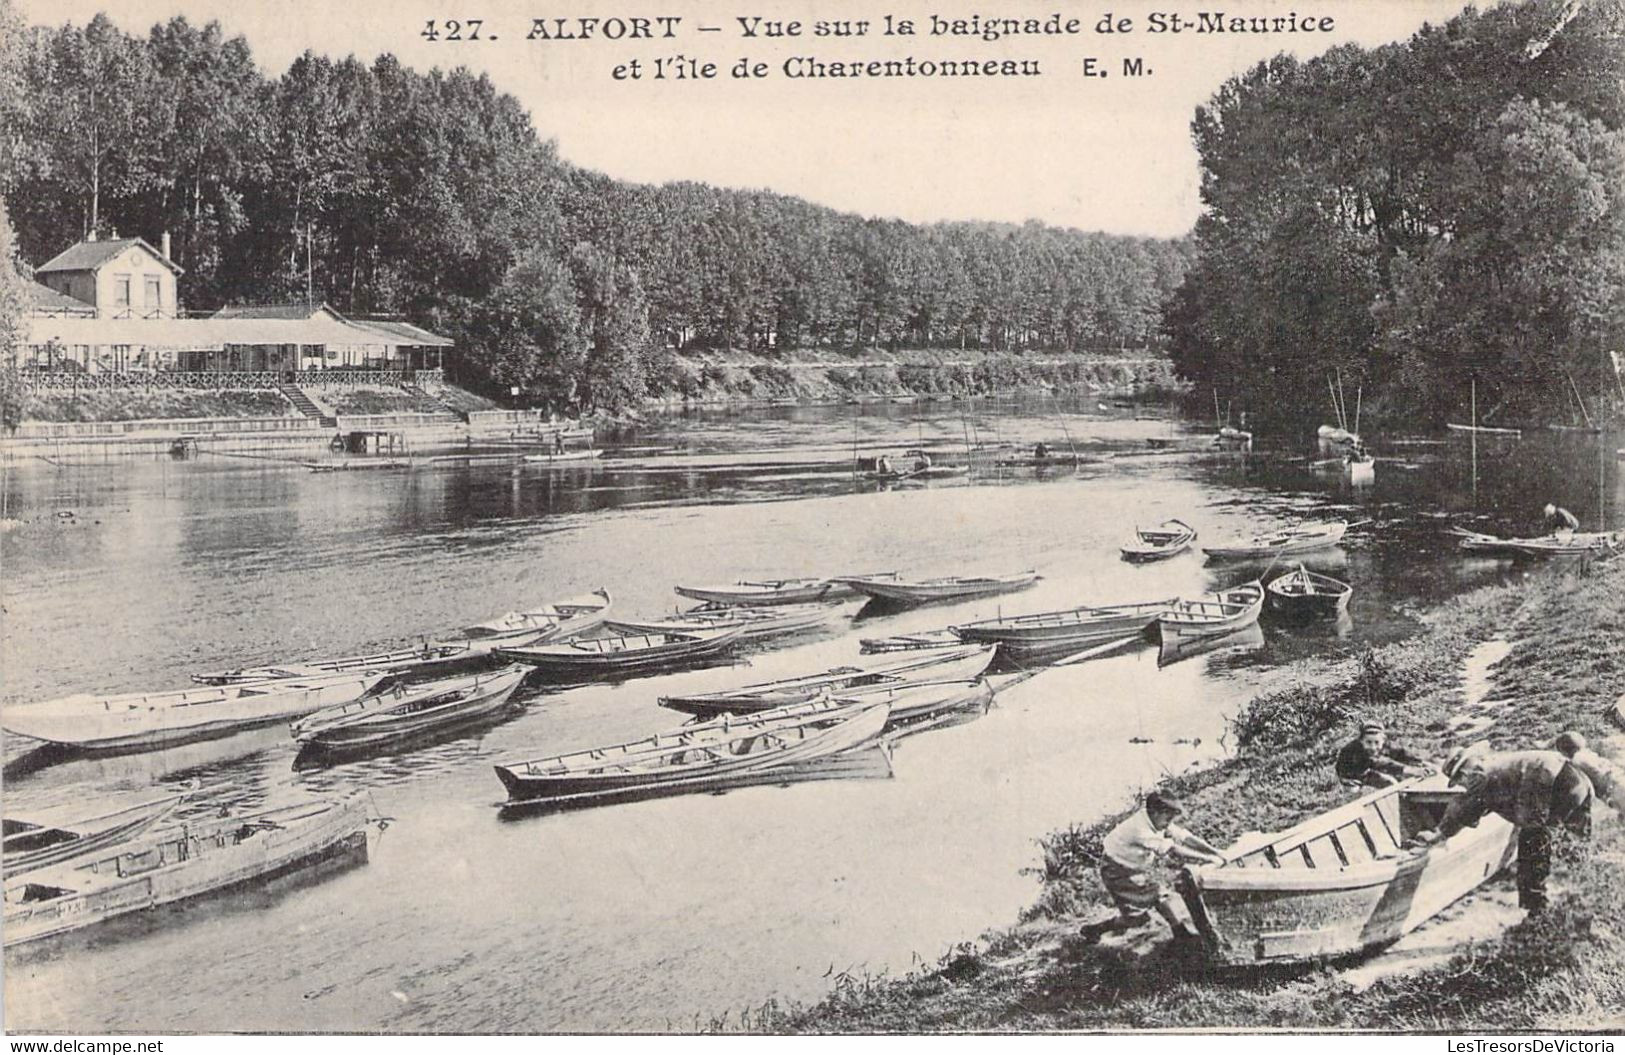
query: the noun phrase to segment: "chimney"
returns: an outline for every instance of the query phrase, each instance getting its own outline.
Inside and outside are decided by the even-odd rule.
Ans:
[[[171,259],[171,241],[169,232],[165,230],[162,235],[161,242],[161,250],[162,256],[166,259]]]

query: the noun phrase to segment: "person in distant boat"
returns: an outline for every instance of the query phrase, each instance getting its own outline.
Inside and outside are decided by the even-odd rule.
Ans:
[[[1040,442],[1035,445],[1033,455],[1035,460],[1040,461],[1047,459],[1050,453],[1050,449],[1047,443]]]
[[[1582,734],[1572,731],[1566,731],[1557,737],[1554,747],[1585,775],[1592,785],[1595,796],[1609,805],[1618,813],[1625,817],[1625,768],[1589,749]]]
[[[555,454],[559,454],[563,453],[564,449],[561,430],[555,429],[553,433],[553,449]]]
[[[883,474],[890,474],[892,471],[892,465],[889,456],[883,455],[876,460],[876,472]]]
[[[916,471],[923,471],[929,469],[931,465],[931,461],[929,457],[924,451],[918,452],[913,467]]]
[[[1150,872],[1158,857],[1172,856],[1196,862],[1223,863],[1222,853],[1204,840],[1172,822],[1183,810],[1178,800],[1155,792],[1146,797],[1143,808],[1118,824],[1105,838],[1099,868],[1101,883],[1119,911],[1116,918],[1084,925],[1079,935],[1092,943],[1108,932],[1132,929],[1149,921],[1148,910],[1154,909],[1167,921],[1176,938],[1196,938],[1196,934],[1169,894]]]
[[[1388,743],[1385,727],[1380,722],[1368,721],[1361,725],[1359,738],[1347,744],[1338,752],[1335,762],[1336,775],[1346,787],[1388,787],[1405,778],[1425,775],[1430,771],[1424,759],[1399,746]]]
[[[1579,527],[1579,521],[1570,511],[1549,502],[1544,509],[1546,531],[1555,537],[1564,538],[1571,536]]]
[[[1481,743],[1456,750],[1443,767],[1452,785],[1466,789],[1446,809],[1437,828],[1414,835],[1412,844],[1425,847],[1450,838],[1466,827],[1475,827],[1486,813],[1495,812],[1518,827],[1517,882],[1520,906],[1533,916],[1547,908],[1546,882],[1550,872],[1553,829],[1561,827],[1579,839],[1589,836],[1593,787],[1584,773],[1560,752],[1549,750],[1491,752]]]

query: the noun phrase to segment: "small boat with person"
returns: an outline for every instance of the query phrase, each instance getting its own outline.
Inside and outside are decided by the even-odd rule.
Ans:
[[[3,818],[3,860],[0,869],[7,878],[67,861],[137,837],[173,812],[186,797],[181,794],[163,796],[110,809],[105,803],[88,814],[59,820]]]
[[[824,699],[743,717],[727,716],[627,743],[496,765],[494,770],[509,795],[508,807],[521,804],[581,805],[686,792],[723,790],[730,780],[813,761],[863,746],[880,736],[891,710],[885,702],[854,704],[834,699]]]
[[[1154,528],[1144,529],[1136,528],[1135,541],[1119,548],[1124,560],[1136,563],[1146,563],[1168,559],[1188,550],[1197,538],[1197,531],[1181,520],[1169,519]]]
[[[546,674],[563,677],[611,677],[624,674],[638,674],[687,664],[721,655],[733,649],[744,638],[744,625],[721,628],[618,635],[593,638],[579,638],[527,647],[498,649],[496,655],[511,662],[529,665]]]
[[[365,860],[367,814],[356,799],[320,801],[251,813],[185,821],[70,863],[32,872],[15,882],[7,881],[4,890],[4,943],[7,948],[97,924],[121,916],[205,895],[291,871],[330,857],[356,855]]]
[[[1335,521],[1324,523],[1297,525],[1272,533],[1213,546],[1202,547],[1209,560],[1232,560],[1265,559],[1302,554],[1336,546],[1341,542],[1349,526],[1345,521]]]
[[[1352,586],[1326,575],[1312,572],[1300,564],[1297,569],[1272,579],[1266,587],[1268,606],[1271,612],[1293,619],[1308,619],[1318,617],[1335,617],[1346,608],[1353,591]]]
[[[1407,842],[1420,831],[1436,828],[1447,805],[1462,789],[1448,787],[1443,775],[1412,778],[1365,795],[1278,833],[1249,833],[1223,852],[1224,863],[1186,867],[1178,886],[1211,958],[1230,965],[1301,961],[1354,954],[1393,942],[1413,930],[1505,868],[1516,856],[1516,827],[1493,812],[1446,840],[1420,852],[1406,849]]]
[[[704,717],[722,714],[756,712],[799,703],[827,694],[847,693],[863,688],[964,680],[979,677],[993,661],[996,649],[988,645],[962,645],[952,648],[911,652],[903,657],[887,656],[808,675],[741,686],[730,690],[659,698],[661,706]]]
[[[1257,580],[1197,598],[1179,600],[1159,615],[1157,621],[1162,641],[1171,642],[1193,638],[1228,634],[1256,623],[1264,602],[1264,589]]]
[[[317,712],[292,724],[291,732],[297,743],[330,751],[376,746],[482,718],[504,708],[530,669],[516,664],[494,671],[452,677],[419,684],[408,684],[395,680],[375,688],[356,700]]]
[[[1577,532],[1528,538],[1503,538],[1488,534],[1457,529],[1457,533],[1463,536],[1459,547],[1466,552],[1489,556],[1543,558],[1553,557],[1599,555],[1619,549],[1625,542],[1620,532]]]
[[[951,628],[963,641],[997,644],[1003,652],[1017,658],[1026,658],[1074,650],[1105,641],[1140,635],[1148,631],[1158,617],[1173,601],[1159,601],[1093,606],[991,619],[957,625]]]
[[[874,599],[897,605],[916,605],[937,602],[953,601],[986,596],[1029,588],[1041,578],[1036,571],[1030,570],[1011,574],[982,576],[946,576],[908,580],[896,575],[877,577],[853,577],[840,580],[860,593]]]

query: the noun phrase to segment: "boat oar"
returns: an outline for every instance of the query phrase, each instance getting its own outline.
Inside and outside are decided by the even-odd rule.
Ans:
[[[1095,646],[1067,656],[1053,662],[1049,666],[1056,667],[1069,665],[1105,655],[1139,639],[1141,635],[1136,633]]]

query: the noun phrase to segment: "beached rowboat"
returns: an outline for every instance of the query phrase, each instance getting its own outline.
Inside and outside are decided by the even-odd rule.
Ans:
[[[1198,598],[1177,601],[1157,618],[1162,641],[1166,642],[1199,637],[1229,634],[1256,622],[1264,601],[1264,590],[1259,582],[1255,581]]]
[[[708,603],[661,619],[647,620],[611,620],[606,624],[611,631],[626,634],[643,634],[743,627],[742,640],[754,640],[809,631],[829,626],[843,612],[840,605],[810,604],[778,606],[728,606]]]
[[[1136,541],[1120,548],[1123,559],[1132,562],[1152,562],[1170,558],[1188,549],[1198,536],[1195,529],[1177,519],[1169,519],[1153,529],[1136,529]]]
[[[1179,887],[1213,958],[1235,965],[1341,956],[1390,943],[1412,930],[1504,868],[1516,857],[1516,828],[1495,813],[1422,853],[1404,850],[1405,841],[1420,831],[1435,828],[1447,804],[1461,790],[1447,787],[1441,775],[1411,779],[1371,793],[1280,833],[1250,833],[1224,852],[1225,863],[1186,868]]]
[[[861,593],[873,598],[897,604],[918,604],[965,599],[1024,589],[1034,584],[1040,578],[1034,570],[999,576],[948,576],[914,580],[905,580],[894,576],[876,577],[853,577],[840,580]]]
[[[514,665],[492,672],[448,678],[426,683],[409,685],[398,682],[377,688],[354,701],[315,713],[291,725],[292,736],[301,744],[336,750],[382,744],[484,717],[504,707],[529,672],[529,667]]]
[[[1478,554],[1519,557],[1548,557],[1593,555],[1607,552],[1623,545],[1620,533],[1598,532],[1575,532],[1566,536],[1552,535],[1530,538],[1502,538],[1488,534],[1463,532],[1464,536],[1460,544],[1461,550]]]
[[[446,672],[487,662],[494,649],[534,644],[588,632],[603,623],[613,603],[608,589],[600,590],[497,617],[465,628],[453,636],[418,647],[302,663],[193,674],[193,680],[205,684],[236,684],[285,678],[304,678],[347,673],[410,673]]]
[[[1290,618],[1310,618],[1322,616],[1335,616],[1346,608],[1353,591],[1351,586],[1328,576],[1308,571],[1301,563],[1298,569],[1273,579],[1267,586],[1267,602],[1271,611]]]
[[[744,626],[577,639],[528,647],[498,649],[497,655],[511,662],[527,664],[547,674],[591,677],[635,673],[675,666],[720,655],[734,648],[743,637]]]
[[[1348,527],[1347,522],[1338,521],[1319,524],[1304,525],[1223,545],[1203,547],[1203,551],[1209,559],[1254,559],[1296,555],[1334,546],[1341,542]]]
[[[494,766],[512,802],[572,801],[578,803],[636,793],[653,795],[713,789],[728,779],[810,762],[856,748],[879,737],[890,713],[886,703],[854,705],[827,699],[751,716],[725,718],[689,726],[633,742]]]
[[[136,837],[170,814],[184,799],[185,795],[169,795],[109,810],[105,806],[88,816],[52,822],[5,817],[3,824],[3,872],[7,878],[67,861]]]
[[[733,584],[704,586],[676,586],[673,590],[681,596],[726,605],[776,605],[797,604],[841,599],[855,596],[856,591],[839,579],[821,578],[801,578],[777,580],[744,580]]]
[[[366,855],[366,813],[355,800],[339,802],[317,802],[241,816],[217,817],[176,825],[71,864],[40,870],[4,887],[4,945],[8,947],[74,930],[121,916],[281,874],[326,857],[348,854]]]
[[[1083,607],[1073,609],[999,618],[954,626],[952,631],[967,642],[996,643],[1008,655],[1027,657],[1071,651],[1096,643],[1144,634],[1173,600]]]
[[[894,686],[940,681],[955,681],[979,677],[992,662],[996,648],[982,645],[964,645],[954,648],[912,652],[903,658],[884,657],[805,676],[755,684],[724,691],[659,698],[660,705],[699,716],[761,711],[803,702],[827,693],[846,693],[869,686]]]
[[[0,713],[0,722],[8,732],[93,752],[140,750],[226,735],[241,729],[293,719],[359,697],[379,680],[378,676],[346,674],[313,679],[292,679],[231,686],[212,686],[158,693],[132,693],[108,696],[78,695],[48,701],[10,706]]]

